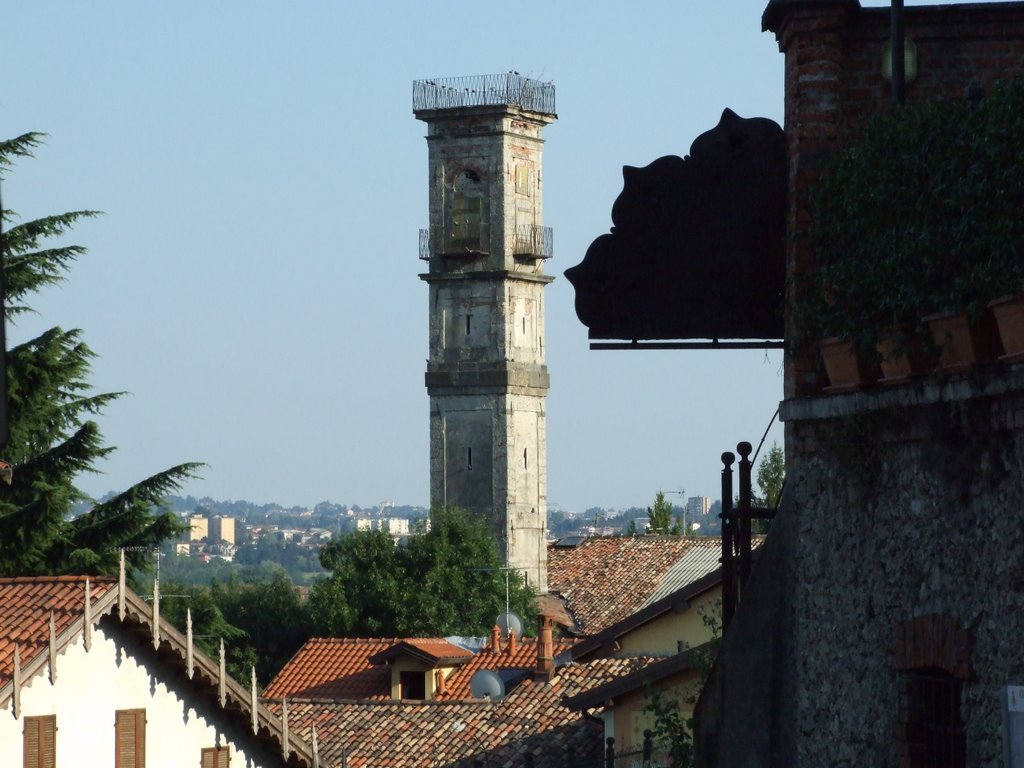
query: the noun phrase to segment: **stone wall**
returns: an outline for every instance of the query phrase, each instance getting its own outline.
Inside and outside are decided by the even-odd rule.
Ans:
[[[907,626],[923,616],[939,615],[965,632],[961,713],[967,728],[967,766],[1002,765],[1000,687],[1024,682],[1024,657],[1019,640],[1024,632],[1024,409],[1024,371],[996,368],[969,378],[933,381],[891,390],[786,403],[783,411],[794,435],[787,481],[798,517],[794,605],[797,642],[799,765],[900,766],[903,666],[896,654]],[[900,654],[935,656],[935,651],[900,648]],[[915,640],[921,645],[936,639],[926,631]]]

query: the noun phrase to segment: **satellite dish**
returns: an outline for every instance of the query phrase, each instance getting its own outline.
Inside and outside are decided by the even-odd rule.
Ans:
[[[515,633],[517,638],[522,638],[523,630],[523,623],[521,618],[514,612],[507,612],[499,615],[496,620],[496,624],[499,628],[503,639],[507,638],[511,632]]]
[[[490,670],[479,670],[472,675],[470,682],[471,696],[478,699],[488,699],[492,701],[499,701],[505,697],[505,686],[499,675],[495,672]]]

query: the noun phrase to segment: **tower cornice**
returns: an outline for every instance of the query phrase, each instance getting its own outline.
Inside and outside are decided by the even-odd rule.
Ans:
[[[555,280],[554,275],[525,273],[503,270],[484,270],[486,271],[457,272],[441,274],[419,273],[419,278],[427,283],[460,282],[470,282],[491,281],[495,282],[516,281],[531,283],[549,284]]]

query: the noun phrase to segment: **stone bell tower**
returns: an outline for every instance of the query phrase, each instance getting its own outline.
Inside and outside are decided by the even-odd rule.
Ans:
[[[542,225],[542,129],[556,119],[554,85],[512,74],[416,81],[413,94],[414,116],[428,124],[429,184],[429,229],[420,231],[420,257],[429,267],[420,277],[429,284],[429,356],[425,380],[430,400],[430,504],[461,506],[488,519],[508,566],[522,572],[539,593],[547,590],[546,397],[549,385],[544,346],[544,287],[554,278],[544,274],[544,261],[552,256],[551,230]]]

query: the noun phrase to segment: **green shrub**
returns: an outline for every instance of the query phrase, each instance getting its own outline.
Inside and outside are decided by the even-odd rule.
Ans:
[[[888,108],[870,121],[859,141],[840,153],[810,194],[812,222],[811,231],[818,267],[803,288],[796,316],[800,342],[834,335],[852,341],[861,354],[872,355],[879,336],[894,327],[924,336],[922,317],[934,312],[964,312],[976,322],[990,299],[1024,289],[1024,142],[1024,80],[1003,82],[978,103],[945,100]]]

